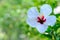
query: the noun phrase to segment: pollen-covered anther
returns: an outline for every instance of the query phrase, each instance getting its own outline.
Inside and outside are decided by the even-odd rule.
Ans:
[[[40,19],[40,17],[37,17],[37,22],[40,22],[38,23],[43,24],[46,20],[43,15]]]

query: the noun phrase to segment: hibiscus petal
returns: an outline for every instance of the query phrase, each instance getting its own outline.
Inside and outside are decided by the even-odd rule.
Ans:
[[[27,24],[28,24],[32,27],[36,27],[38,24],[37,20],[35,19],[31,19],[29,18],[26,20]]]
[[[36,18],[38,15],[38,11],[36,7],[33,7],[29,9],[27,13],[28,17],[31,18]]]
[[[39,24],[41,25],[37,25],[37,27],[36,27],[39,32],[42,33],[43,33],[47,30],[48,26],[43,24]]]
[[[52,11],[52,9],[50,5],[46,4],[45,4],[43,5],[42,5],[40,9],[40,13],[42,13],[46,18],[46,16],[50,15],[50,14]]]
[[[46,19],[46,20],[45,24],[48,25],[49,25],[53,26],[54,25],[56,21],[56,17],[52,15],[53,16],[48,16]]]
[[[54,8],[54,14],[59,14],[60,12],[60,6],[56,6],[58,7]]]

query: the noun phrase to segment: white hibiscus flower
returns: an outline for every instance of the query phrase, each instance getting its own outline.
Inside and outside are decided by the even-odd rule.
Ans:
[[[54,14],[59,14],[60,12],[60,6],[56,6],[58,7],[54,8]]]
[[[56,21],[56,17],[53,15],[49,16],[52,11],[52,8],[49,6],[51,5],[45,4],[43,5],[42,5],[40,9],[40,14],[38,11],[36,7],[33,7],[28,10],[27,15],[28,16],[27,21],[27,25],[28,23],[31,27],[35,27],[40,33],[44,33],[47,29],[49,24],[50,25],[53,26],[54,25]]]

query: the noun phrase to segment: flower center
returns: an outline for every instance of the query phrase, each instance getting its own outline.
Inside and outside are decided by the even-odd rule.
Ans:
[[[41,23],[42,25],[46,20],[43,15],[42,17],[41,17],[37,17],[37,22]]]

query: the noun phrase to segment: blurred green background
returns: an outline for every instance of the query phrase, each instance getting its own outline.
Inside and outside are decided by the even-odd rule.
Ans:
[[[58,0],[0,0],[0,40],[52,40],[51,37],[52,39],[51,35],[47,34],[49,35],[45,34],[41,34],[35,29],[37,28],[33,28],[29,26],[26,22],[27,14],[27,10],[31,7],[36,6],[38,9],[41,5],[46,4],[50,4],[53,9],[58,6],[56,5],[59,5],[60,1]],[[60,14],[56,14],[55,16],[57,17],[57,21],[53,28],[55,29],[53,30],[57,33],[56,34],[57,39],[55,40],[60,40]],[[49,32],[50,34],[51,28],[49,27],[46,32]],[[52,13],[53,15],[55,14],[53,13]]]

